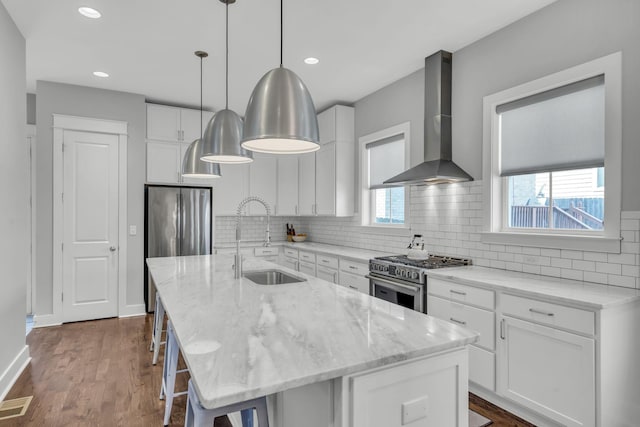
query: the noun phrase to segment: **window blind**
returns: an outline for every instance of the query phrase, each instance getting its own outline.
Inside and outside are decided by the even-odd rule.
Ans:
[[[404,133],[390,137],[367,144],[365,147],[367,151],[369,160],[369,188],[371,189],[391,187],[388,185],[384,185],[383,181],[399,174],[405,170],[405,164]]]
[[[605,107],[604,76],[601,75],[516,100],[496,107],[496,112],[499,116],[501,167],[501,176],[505,176],[604,166],[604,115]]]

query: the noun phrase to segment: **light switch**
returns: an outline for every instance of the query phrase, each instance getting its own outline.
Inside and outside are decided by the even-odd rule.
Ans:
[[[424,396],[417,399],[410,401],[402,403],[402,425],[406,425],[420,419],[427,417],[428,409],[428,396]]]
[[[135,236],[137,233],[137,226],[135,225],[130,225],[129,229],[129,233],[131,236]]]

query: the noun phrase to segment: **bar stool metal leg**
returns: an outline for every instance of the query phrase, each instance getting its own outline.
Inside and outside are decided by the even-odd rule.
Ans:
[[[165,311],[159,296],[159,294],[156,294],[156,300],[154,316],[154,322],[152,336],[152,340],[150,348],[153,352],[153,359],[152,364],[156,366],[159,356],[160,346],[164,344],[166,345],[166,341],[161,341],[162,335]]]
[[[190,379],[188,389],[187,405],[185,417],[185,427],[212,427],[215,418],[221,416],[241,410],[243,427],[253,427],[253,409],[257,410],[258,423],[258,427],[269,427],[268,415],[266,401],[265,397],[258,398],[247,401],[229,405],[223,407],[212,409],[207,409],[203,408],[195,391],[192,383]]]
[[[176,340],[171,322],[168,320],[167,327],[167,337],[163,370],[163,376],[160,394],[160,399],[165,398],[165,403],[164,424],[166,427],[169,423],[174,397],[186,394],[188,393],[186,391],[180,392],[175,392],[175,381],[177,373],[186,372],[186,369],[178,371],[177,368],[179,353],[179,347]]]

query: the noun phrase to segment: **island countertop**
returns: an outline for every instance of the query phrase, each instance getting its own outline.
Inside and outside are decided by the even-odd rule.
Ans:
[[[256,284],[246,278],[234,279],[231,255],[207,255],[185,257],[150,258],[147,263],[160,297],[173,326],[182,352],[201,402],[206,408],[213,408],[410,359],[464,346],[477,340],[476,333],[458,326],[280,266],[254,258],[247,259],[244,264],[245,271],[274,268],[308,279],[301,283],[265,286]]]

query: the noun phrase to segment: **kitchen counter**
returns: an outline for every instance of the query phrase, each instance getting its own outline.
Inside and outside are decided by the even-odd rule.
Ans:
[[[476,266],[467,266],[465,267],[453,267],[442,269],[428,270],[428,276],[446,279],[452,279],[458,282],[511,292],[533,297],[542,297],[561,303],[579,306],[591,309],[601,309],[629,303],[640,300],[640,291],[620,287],[595,284],[532,274],[515,272]]]
[[[204,256],[158,258],[148,259],[147,264],[167,313],[172,322],[182,353],[203,406],[212,408],[400,362],[462,348],[478,339],[477,333],[334,284],[254,258],[248,258],[243,266],[245,271],[274,268],[305,278],[306,282],[272,286],[258,285],[245,278],[235,279],[231,267],[232,257],[228,255],[208,255]],[[304,244],[296,243],[294,247],[303,248]]]

